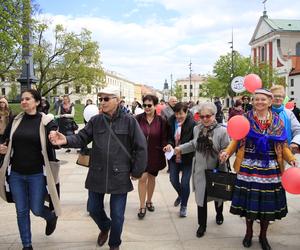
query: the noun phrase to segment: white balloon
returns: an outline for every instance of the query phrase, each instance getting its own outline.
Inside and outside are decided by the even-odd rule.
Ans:
[[[91,118],[92,117],[98,114],[99,114],[99,110],[97,106],[93,104],[89,104],[91,105],[86,106],[83,112],[83,114],[85,121],[87,121],[88,122]]]

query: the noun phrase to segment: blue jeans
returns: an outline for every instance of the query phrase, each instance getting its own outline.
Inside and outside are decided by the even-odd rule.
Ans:
[[[169,161],[170,175],[170,181],[172,185],[181,199],[181,206],[187,206],[188,199],[190,194],[190,180],[192,167],[191,164],[185,165],[181,163],[176,163],[175,161],[171,160]],[[180,170],[182,173],[181,180],[179,180]]]
[[[124,220],[124,216],[126,205],[127,197],[127,193],[121,194],[111,194],[110,199],[110,215],[111,219],[107,217],[104,207],[103,200],[104,202],[104,193],[98,193],[89,191],[88,196],[88,211],[100,230],[102,231],[106,231],[110,230],[109,240],[108,245],[111,247],[118,247],[121,243],[121,237],[123,226]]]
[[[28,175],[23,175],[13,171],[12,170],[9,179],[9,184],[13,199],[15,203],[17,215],[17,219],[20,236],[24,247],[32,245],[31,238],[30,211],[31,210],[34,215],[44,218],[46,220],[50,220],[54,219],[55,215],[50,209],[44,206],[44,202],[46,194],[47,194],[45,177],[43,173]]]

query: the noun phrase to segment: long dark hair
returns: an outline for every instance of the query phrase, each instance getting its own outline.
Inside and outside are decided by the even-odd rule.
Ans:
[[[40,92],[35,89],[30,89],[22,91],[21,95],[22,97],[23,93],[30,93],[36,102],[39,102],[39,106],[38,104],[37,109],[40,108],[41,104],[41,100],[42,100]]]

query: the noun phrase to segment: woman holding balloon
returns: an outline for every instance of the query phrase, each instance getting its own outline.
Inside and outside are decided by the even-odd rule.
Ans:
[[[269,222],[285,217],[287,213],[286,195],[281,183],[281,176],[284,170],[284,160],[288,162],[291,166],[296,166],[295,158],[288,147],[286,132],[283,126],[283,122],[277,114],[271,111],[273,95],[270,91],[263,89],[257,89],[254,91],[253,104],[253,110],[245,114],[245,117],[240,116],[240,121],[235,124],[228,124],[228,131],[230,136],[234,139],[226,149],[220,155],[220,160],[225,161],[238,149],[234,163],[234,167],[237,173],[237,178],[230,211],[232,213],[246,218],[246,233],[243,242],[243,246],[249,248],[252,244],[253,228],[253,220],[260,219],[260,232],[259,239],[262,249],[266,250],[271,249],[266,236]],[[239,130],[229,126],[240,126],[241,122],[247,118],[250,125],[249,132],[243,135],[239,135],[232,132]]]

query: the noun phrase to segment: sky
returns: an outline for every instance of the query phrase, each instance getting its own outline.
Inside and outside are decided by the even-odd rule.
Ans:
[[[51,22],[51,30],[57,24],[61,24],[69,31],[79,32],[84,27],[92,32],[92,39],[98,42],[100,49],[102,65],[104,69],[117,72],[122,75],[128,80],[152,86],[161,90],[166,79],[170,85],[172,73],[173,85],[176,79],[188,77],[189,73],[189,63],[192,62],[192,74],[212,74],[213,66],[220,56],[231,52],[230,43],[233,31],[234,50],[239,51],[242,55],[247,56],[251,54],[249,43],[259,19],[263,12],[264,6],[261,0],[71,0],[36,0],[40,7],[43,18]],[[272,19],[300,19],[300,1],[290,0],[268,0],[265,4],[268,16]]]

